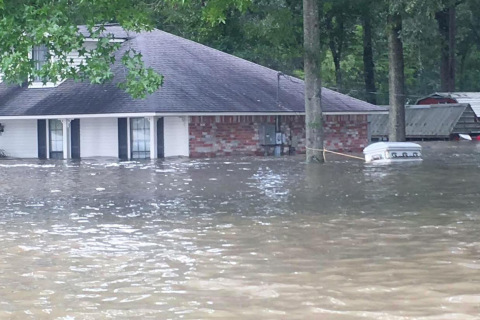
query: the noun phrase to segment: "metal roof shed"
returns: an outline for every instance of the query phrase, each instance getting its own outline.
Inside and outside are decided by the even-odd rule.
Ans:
[[[444,104],[440,105],[422,105],[406,106],[406,136],[408,140],[447,140],[458,134],[480,135],[480,122],[469,104]],[[382,140],[388,137],[388,115],[376,114],[370,116],[371,137],[375,140]]]
[[[450,103],[465,103],[470,104],[477,117],[480,117],[480,92],[436,92],[436,93],[420,99],[415,103],[418,105],[428,105]]]

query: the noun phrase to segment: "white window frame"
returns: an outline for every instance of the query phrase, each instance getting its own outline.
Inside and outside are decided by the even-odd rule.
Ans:
[[[40,70],[43,66],[49,62],[47,57],[48,55],[48,49],[45,44],[40,44],[42,45],[37,45],[33,46],[32,51],[32,60],[34,64],[34,68],[36,71]],[[35,82],[42,82],[42,80],[40,77],[36,76],[33,80]],[[40,56],[42,56],[41,58],[40,60]]]
[[[59,82],[56,84],[52,82],[49,81],[44,84],[42,80],[40,79],[32,79],[32,83],[30,85],[29,83],[29,88],[34,88],[32,89],[39,88],[50,88],[58,86],[61,82]],[[29,53],[29,59],[30,59],[36,64],[35,60],[34,61],[35,57],[34,51],[35,52],[37,48],[44,47],[46,52],[47,49],[46,45],[42,44],[40,45],[34,45]],[[40,68],[45,64],[51,62],[53,58],[50,56],[50,59],[46,59],[47,54],[46,56],[45,54],[45,61],[42,62],[39,67]],[[33,67],[37,68],[37,66],[36,65]],[[51,55],[51,51],[50,54]]]
[[[29,88],[35,89],[38,88],[51,88],[56,87],[65,81],[65,79],[62,79],[56,83],[51,82],[49,81],[44,84],[43,83],[40,79],[33,79],[32,83],[30,85],[29,83]],[[45,46],[43,45],[36,45],[30,50],[29,55],[29,59],[33,60],[34,56],[34,51],[36,47]],[[98,42],[98,39],[90,38],[85,38],[85,40],[84,44],[89,43],[93,43]],[[122,43],[126,41],[125,39],[110,39],[109,42],[114,43]],[[52,62],[55,58],[52,51],[50,51],[50,60],[46,61],[45,62],[45,63]],[[0,84],[2,80],[0,77]]]

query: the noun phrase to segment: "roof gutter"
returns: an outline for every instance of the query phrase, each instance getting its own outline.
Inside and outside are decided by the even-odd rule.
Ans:
[[[94,114],[78,114],[56,115],[39,115],[17,116],[0,116],[0,120],[32,119],[71,119],[94,118],[122,118],[145,117],[170,117],[174,116],[178,117],[189,116],[278,116],[276,115],[285,116],[301,116],[305,115],[305,112],[192,112],[190,113],[187,112],[183,113],[116,113]],[[380,114],[388,114],[388,111],[366,111],[364,112],[324,112],[323,115],[357,115]]]

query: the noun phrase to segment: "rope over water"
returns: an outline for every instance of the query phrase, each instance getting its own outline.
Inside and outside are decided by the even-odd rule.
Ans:
[[[330,153],[334,154],[351,158],[358,159],[364,161],[365,159],[361,157],[350,155],[342,153],[332,151],[325,149],[317,149],[306,147],[306,149],[314,151],[319,151],[323,152],[324,161],[325,159],[326,161],[325,154],[326,153]]]

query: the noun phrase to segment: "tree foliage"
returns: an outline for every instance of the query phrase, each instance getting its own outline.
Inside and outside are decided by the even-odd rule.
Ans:
[[[322,81],[325,86],[365,100],[374,100],[379,104],[387,104],[389,100],[388,71],[387,15],[391,12],[398,12],[402,15],[403,28],[401,34],[404,49],[405,97],[407,103],[414,103],[417,99],[433,92],[441,90],[441,36],[435,14],[453,5],[456,5],[456,42],[455,57],[457,65],[455,75],[455,91],[479,91],[480,55],[480,0],[401,0],[397,1],[377,0],[321,0]],[[202,15],[195,13],[200,5],[188,8],[184,6],[172,15],[165,10],[157,14],[157,23],[160,28],[200,42],[246,59],[281,71],[288,74],[303,77],[303,55],[302,10],[300,1],[286,0],[252,0],[252,4],[242,13],[235,9],[227,10],[224,23],[211,27],[202,20]],[[372,62],[369,67],[372,71],[373,85],[366,86],[364,50],[365,18],[369,19],[371,30]]]
[[[0,70],[5,82],[21,84],[39,78],[46,82],[57,82],[69,78],[97,84],[112,80],[114,75],[110,68],[116,59],[115,53],[119,47],[119,43],[112,43],[105,31],[105,24],[110,23],[118,23],[127,31],[137,32],[151,29],[156,25],[153,13],[160,2],[155,0],[0,0]],[[140,52],[130,49],[120,59],[126,70],[126,79],[118,84],[135,98],[143,97],[155,91],[162,85],[163,77],[152,69],[145,65]],[[201,7],[204,20],[211,24],[224,21],[226,13],[233,7],[243,10],[250,0],[213,0]],[[31,54],[33,46],[46,45],[48,62],[40,68],[35,68]],[[73,66],[73,61],[68,55],[76,51],[84,62],[77,68]],[[83,45],[86,38],[98,39],[96,48],[86,49]],[[90,34],[84,35],[78,31],[79,24],[85,24]],[[171,0],[166,3],[172,6],[185,3],[185,0]]]
[[[77,24],[85,24],[94,30],[93,26],[116,21],[130,31],[148,30],[154,27],[200,42],[226,52],[295,76],[303,77],[303,19],[302,2],[297,0],[115,0],[0,0],[0,68],[6,80],[20,84],[36,76],[52,82],[68,78],[100,83],[110,80],[113,75],[110,69],[117,45],[101,40],[93,51],[81,51],[83,39],[76,29]],[[455,91],[480,91],[480,51],[480,0],[319,0],[321,15],[322,79],[325,86],[359,98],[383,104],[388,104],[388,75],[387,14],[398,11],[402,16],[403,28],[401,34],[404,50],[406,103],[412,103],[422,96],[441,90],[442,36],[436,14],[455,6],[456,27],[454,55],[455,65]],[[138,52],[130,51],[121,61],[129,72],[122,86],[134,96],[143,96],[155,90],[162,82],[162,77],[143,65]],[[40,43],[47,45],[50,53],[60,58],[36,71],[28,57],[32,46]],[[78,49],[85,56],[86,64],[79,70],[72,69],[67,54]],[[365,32],[370,26],[372,59],[365,59]],[[100,28],[97,33],[93,32],[92,37],[99,37]],[[371,83],[367,86],[367,77]]]

